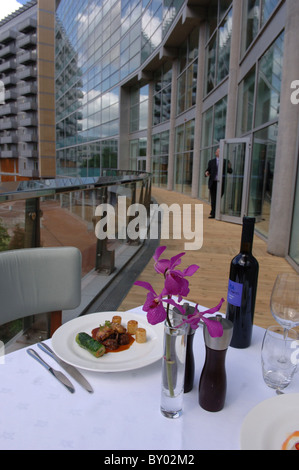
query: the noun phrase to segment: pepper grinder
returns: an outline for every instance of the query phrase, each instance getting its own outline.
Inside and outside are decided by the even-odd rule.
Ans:
[[[193,343],[194,335],[196,330],[192,329],[190,325],[188,325],[187,332],[186,356],[185,370],[184,387],[184,393],[190,392],[193,388],[194,382],[195,364],[193,350]],[[185,315],[187,316],[194,313],[195,307],[190,306],[188,303],[183,303],[183,307],[185,310]],[[173,310],[174,317],[178,317],[182,318],[183,316],[181,312],[175,307]]]
[[[233,323],[219,315],[215,315],[217,316],[209,320],[221,322],[223,329],[223,336],[216,338],[211,337],[205,324],[204,327],[204,337],[206,352],[206,357],[199,384],[199,403],[201,407],[207,411],[213,412],[217,412],[223,409],[225,403],[227,383],[225,364],[226,353],[231,341],[233,329]]]

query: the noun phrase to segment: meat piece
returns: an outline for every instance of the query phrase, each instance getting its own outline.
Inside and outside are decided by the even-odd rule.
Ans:
[[[115,323],[111,323],[110,326],[110,328],[117,332],[117,333],[121,334],[126,333],[126,328],[124,327],[120,324]]]
[[[112,334],[115,334],[115,331],[109,326],[103,326],[97,331],[96,336],[96,340],[102,343],[105,339],[109,338]]]
[[[128,333],[123,333],[125,334],[120,334],[119,336],[119,340],[118,340],[120,345],[125,345],[130,343],[130,337]]]
[[[114,350],[118,349],[119,345],[118,340],[117,338],[109,338],[102,342],[102,343],[107,349]]]

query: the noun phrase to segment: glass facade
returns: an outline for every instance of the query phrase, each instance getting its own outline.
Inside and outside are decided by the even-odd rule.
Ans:
[[[222,1],[216,10],[218,14],[215,13],[216,18],[219,22],[210,38],[206,47],[206,61],[205,84],[205,93],[207,94],[211,92],[224,78],[228,76],[229,72],[232,26],[232,9],[230,9],[226,16],[222,18],[223,10],[223,2]],[[231,2],[224,2],[226,7]],[[222,9],[220,8],[222,3]]]
[[[117,168],[118,158],[115,154],[115,141],[119,139],[120,117],[120,98],[121,82],[138,70],[144,61],[153,53],[167,33],[184,1],[180,0],[165,2],[161,0],[93,0],[61,0],[56,13],[56,128],[57,174],[73,176],[100,174],[102,168],[94,165],[109,163]],[[132,88],[130,108],[130,132],[147,129],[148,97],[148,86],[140,89]],[[163,92],[161,97],[163,108],[158,120],[169,119],[169,91],[164,81],[170,80],[166,68],[163,77]],[[134,155],[129,156],[134,162]]]
[[[290,250],[290,256],[295,263],[299,266],[299,216],[298,218],[299,212],[299,166],[298,164],[297,181],[294,202],[293,219],[291,231]],[[298,162],[299,160],[299,151],[298,153]]]
[[[238,93],[238,108],[236,133],[238,137],[249,135],[252,139],[251,169],[249,187],[249,195],[248,214],[257,218],[257,229],[263,236],[268,237],[269,224],[271,208],[272,192],[279,118],[281,86],[283,69],[284,34],[283,31],[263,54],[256,64],[240,83]]]
[[[197,1],[200,13],[193,9],[194,2],[179,0],[61,0],[57,10],[56,39],[56,107],[57,175],[98,175],[105,168],[125,168],[144,171],[150,168],[153,176],[153,185],[196,196],[201,200],[209,202],[208,181],[204,174],[208,163],[224,138],[245,139],[249,142],[249,165],[243,167],[247,174],[241,175],[248,184],[246,197],[248,214],[256,217],[258,230],[265,238],[269,237],[271,206],[281,113],[283,63],[285,51],[286,5],[290,0],[244,0],[236,17],[240,22],[235,29],[233,23],[234,8],[240,5],[229,0]],[[298,257],[297,239],[298,227],[294,216],[290,253],[293,259]],[[236,54],[231,54],[233,35],[240,47]],[[298,192],[297,188],[294,211],[298,210]],[[239,77],[236,86],[230,86],[235,77]],[[195,168],[199,169],[197,175],[193,174]],[[195,134],[200,128],[200,138]]]
[[[269,19],[280,2],[280,0],[243,0],[244,7],[243,22],[243,29],[244,33],[242,39],[242,45],[241,50],[242,56],[245,52],[255,39],[260,31],[264,26]]]

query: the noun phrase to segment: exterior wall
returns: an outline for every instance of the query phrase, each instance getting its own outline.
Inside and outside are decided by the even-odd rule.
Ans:
[[[44,178],[56,177],[56,140],[55,117],[55,46],[54,42],[55,38],[55,8],[56,10],[55,0],[38,0],[38,21],[37,38],[38,66],[38,104],[39,134],[38,142],[39,148],[39,177]]]

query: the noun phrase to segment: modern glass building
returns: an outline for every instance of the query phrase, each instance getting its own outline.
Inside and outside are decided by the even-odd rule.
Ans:
[[[296,268],[299,264],[299,202],[298,149],[299,107],[295,84],[299,77],[298,42],[299,1],[293,0],[59,0],[56,12],[56,137],[57,175],[98,175],[104,167],[152,171],[154,185],[190,195],[200,200],[208,201],[209,193],[204,173],[208,162],[220,145],[222,158],[229,157],[234,173],[227,176],[224,196],[217,198],[217,219],[240,223],[244,214],[256,216],[257,230],[267,239],[269,252],[279,256],[287,256]]]

